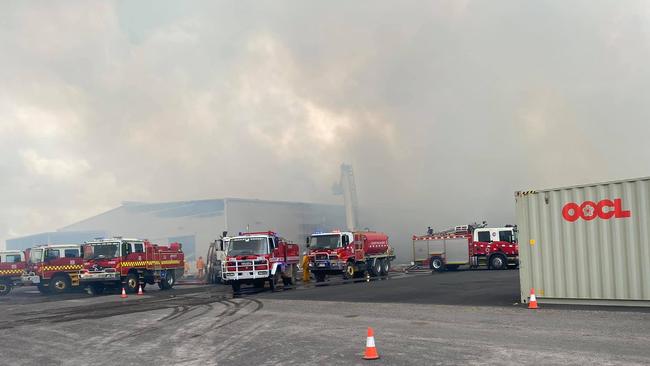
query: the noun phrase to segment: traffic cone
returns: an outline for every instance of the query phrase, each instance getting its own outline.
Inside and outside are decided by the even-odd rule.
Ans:
[[[538,306],[535,293],[534,288],[531,288],[529,304],[528,308],[531,309],[538,309]]]
[[[366,347],[363,359],[368,360],[375,360],[380,358],[378,354],[377,350],[375,346],[374,335],[373,329],[370,326],[368,329],[367,336],[367,340]]]
[[[119,297],[123,298],[127,298],[129,296],[126,293],[125,289],[123,286],[121,296]]]
[[[144,295],[142,288],[142,285],[139,285],[139,289],[137,295]]]

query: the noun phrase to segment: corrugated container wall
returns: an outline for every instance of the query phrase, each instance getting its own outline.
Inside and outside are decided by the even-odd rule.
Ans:
[[[522,192],[516,192],[516,212],[519,237],[521,300],[527,302],[531,287],[535,288],[538,301],[550,303],[573,303],[613,305],[650,306],[650,200],[650,178],[638,179],[547,190]]]

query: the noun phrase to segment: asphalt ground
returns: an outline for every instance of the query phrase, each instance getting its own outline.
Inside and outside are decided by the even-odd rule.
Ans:
[[[533,312],[518,304],[517,271],[462,271],[439,274],[392,274],[386,279],[356,282],[333,279],[322,285],[308,284],[277,292],[248,289],[235,296],[228,286],[180,286],[168,292],[148,287],[145,296],[130,295],[128,299],[120,299],[118,294],[91,297],[81,292],[62,296],[43,296],[30,288],[19,288],[8,297],[0,298],[0,365],[234,365],[238,364],[281,365],[297,364],[360,365],[372,363],[379,365],[526,365],[549,364],[575,365],[594,364],[625,365],[650,365],[650,315],[638,308],[621,312],[599,308],[581,309],[545,307]],[[375,328],[375,339],[381,359],[377,361],[362,361],[368,326]]]

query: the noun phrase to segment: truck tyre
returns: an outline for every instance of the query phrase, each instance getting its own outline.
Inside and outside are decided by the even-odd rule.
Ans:
[[[175,272],[174,270],[170,270],[166,272],[166,274],[165,278],[160,280],[159,287],[163,290],[168,290],[172,288],[175,284]]]
[[[11,291],[12,285],[9,283],[5,281],[0,281],[0,296],[4,296],[9,294]]]
[[[49,287],[50,292],[57,294],[61,294],[69,291],[71,284],[70,278],[67,275],[60,274],[56,275],[50,280]]]
[[[241,288],[241,284],[237,281],[233,282],[231,284],[233,292],[234,293],[236,294],[240,292]]]
[[[344,279],[353,279],[356,273],[356,269],[353,262],[348,262],[346,265],[346,267],[344,273],[343,272]]]
[[[430,268],[435,271],[440,272],[444,272],[445,270],[445,265],[441,257],[435,256],[437,257],[432,257],[430,261]]]
[[[104,290],[104,284],[98,283],[94,284],[92,284],[88,287],[90,295],[96,296],[99,295],[103,294]]]
[[[507,269],[507,261],[506,257],[502,254],[494,254],[490,259],[490,268],[496,270],[500,270]]]
[[[386,258],[385,258],[381,260],[381,275],[383,276],[387,276],[390,270],[390,261]]]
[[[381,270],[382,266],[381,265],[381,261],[378,259],[376,257],[370,269],[371,276],[378,276],[381,274]]]
[[[271,291],[277,291],[281,276],[279,270],[276,270],[276,273],[270,278],[269,279],[269,283]]]
[[[326,277],[326,274],[322,272],[314,272],[314,275],[316,279],[316,282],[324,282]]]
[[[125,289],[127,293],[135,293],[138,291],[139,279],[137,274],[133,272],[132,272],[127,275],[127,278],[125,284]]]

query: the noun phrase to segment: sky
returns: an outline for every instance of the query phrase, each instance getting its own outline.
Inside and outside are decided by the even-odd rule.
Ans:
[[[485,220],[496,226],[514,222],[514,191],[644,176],[649,176],[650,65],[650,5],[645,1],[450,0],[428,1],[237,1],[5,1],[0,14],[0,243],[9,238],[53,230],[120,205],[122,201],[168,201],[226,197],[340,203],[342,197],[331,195],[342,161],[354,166],[360,206],[370,224],[403,237],[431,226],[438,228]]]

